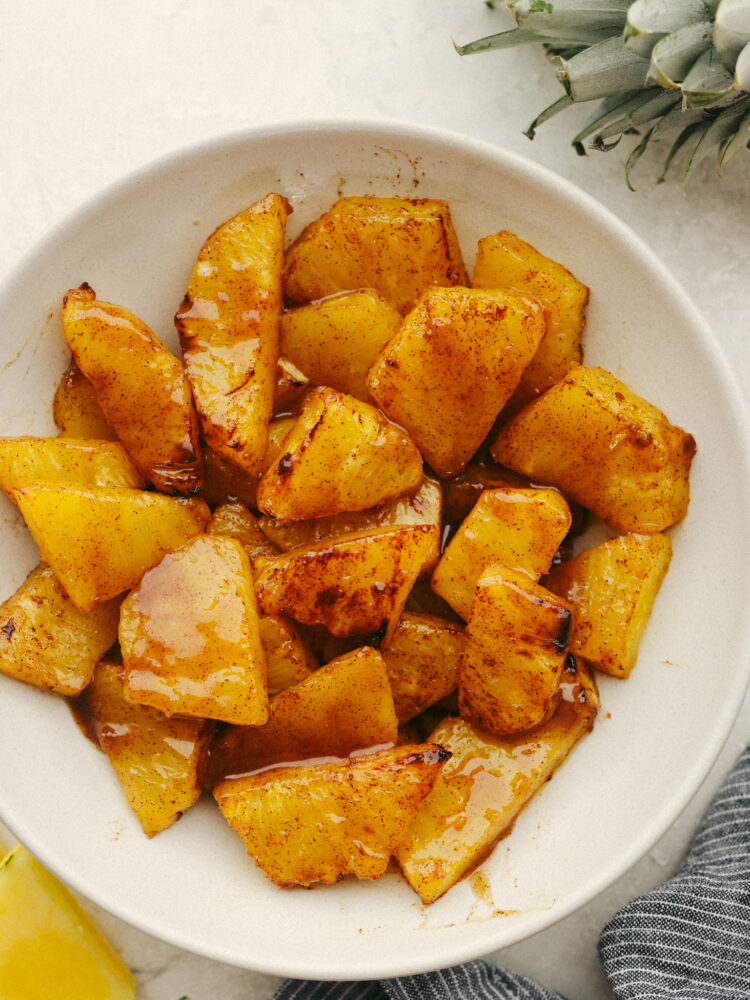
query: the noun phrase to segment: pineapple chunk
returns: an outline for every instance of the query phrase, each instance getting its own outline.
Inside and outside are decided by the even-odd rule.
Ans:
[[[319,387],[307,395],[299,419],[285,439],[281,455],[262,476],[258,488],[258,506],[260,510],[280,520],[303,520],[371,508],[418,488],[423,478],[422,458],[412,441],[404,432],[390,424],[373,406],[325,387]]]
[[[386,415],[408,431],[432,469],[445,479],[461,472],[488,434],[496,417],[517,386],[522,373],[535,352],[545,330],[541,306],[527,296],[510,290],[500,291],[473,290],[465,288],[430,288],[425,292],[376,361],[367,377],[369,390]]]
[[[0,860],[0,924],[3,930],[0,940],[0,996],[6,1000],[135,1000],[135,985],[133,976],[68,890],[33,858],[25,848],[18,845]]]
[[[13,495],[39,548],[41,558],[49,564],[71,598],[81,610],[87,611],[133,587],[146,570],[158,563],[165,553],[181,545],[200,532],[211,514],[202,500],[183,500],[126,488],[72,487],[60,485],[30,485],[15,490]]]
[[[276,381],[274,393],[274,410],[280,411],[294,403],[306,390],[309,384],[309,378],[288,358],[281,355],[277,364]]]
[[[518,814],[535,793],[543,787],[574,746],[593,726],[599,705],[598,694],[586,667],[570,656],[566,662],[561,702],[553,717],[530,734],[513,738],[500,738],[477,731],[464,719],[450,718],[442,722],[429,738],[452,752],[452,757],[443,768],[430,795],[426,798],[412,826],[395,852],[406,879],[425,904],[433,903],[461,878],[483,861],[500,837],[509,832]]]
[[[202,478],[202,461],[198,438],[198,425],[189,387],[182,365],[144,323],[126,309],[96,299],[94,292],[87,284],[66,293],[63,306],[63,322],[65,337],[79,367],[93,385],[103,412],[135,462],[154,486],[163,492],[190,495],[200,489]]]
[[[152,708],[127,702],[123,689],[122,666],[113,662],[102,661],[97,666],[90,685],[78,700],[76,711],[109,759],[130,807],[138,819],[146,836],[150,838],[168,828],[199,799],[202,790],[199,775],[199,767],[213,734],[214,724],[203,719],[169,718]]]
[[[421,571],[426,572],[434,566],[440,555],[440,536],[442,501],[442,492],[440,482],[432,476],[424,476],[419,490],[413,495],[400,497],[385,504],[365,511],[342,513],[329,517],[297,522],[279,522],[269,517],[261,517],[258,522],[261,529],[270,540],[283,551],[303,546],[308,547],[322,541],[354,532],[366,531],[385,526],[429,525],[435,528],[434,541]]]
[[[689,498],[689,468],[696,449],[694,437],[668,421],[665,415],[603,369],[579,367],[519,413],[505,426],[491,448],[493,458],[539,482],[558,487],[621,532],[655,533],[663,530],[686,515]]]
[[[308,885],[317,881],[333,883],[349,872],[360,878],[378,879],[385,873],[391,854],[411,824],[424,798],[428,795],[448,754],[442,747],[431,744],[406,745],[341,760],[277,768],[220,783],[213,791],[222,813],[242,839],[247,851],[267,876],[279,886]]]
[[[370,398],[365,378],[377,355],[400,325],[401,316],[374,291],[366,289],[332,296],[288,312],[281,317],[281,349],[307,373],[311,380],[367,402]]]
[[[49,566],[40,563],[30,574],[15,594],[0,606],[0,672],[35,686],[68,696],[76,695],[89,683],[97,661],[117,640],[120,601],[114,600],[102,604],[88,613],[81,612],[66,594]]]
[[[650,535],[626,534],[599,545],[554,568],[543,581],[546,588],[564,598],[574,610],[574,626],[570,643],[570,651],[581,656],[598,669],[614,677],[627,678],[636,662],[640,640],[649,618],[654,600],[668,569],[672,550],[671,538],[662,534]]]
[[[234,538],[242,543],[247,552],[251,562],[259,555],[275,555],[278,551],[276,547],[263,531],[257,518],[240,502],[222,504],[217,507],[206,527],[206,534]]]
[[[262,726],[267,720],[266,658],[260,638],[258,612],[249,557],[239,540],[203,534],[161,560],[126,598],[121,609],[119,636],[125,670],[125,695],[131,702],[149,705],[169,715],[177,714],[215,719],[241,725]]]
[[[94,387],[72,360],[61,378],[55,393],[53,403],[53,419],[60,432],[60,437],[93,440],[118,440],[116,432],[109,424],[102,410]]]
[[[202,496],[211,507],[216,507],[226,502],[239,501],[248,507],[256,507],[258,478],[250,475],[240,468],[226,461],[208,447],[204,451],[205,469]],[[263,465],[263,471],[271,466],[278,457],[285,438],[296,422],[294,416],[271,421],[268,428],[268,442]]]
[[[293,622],[286,618],[266,615],[262,615],[259,621],[260,635],[267,662],[267,686],[270,698],[305,680],[318,666],[307,650]]]
[[[589,289],[575,278],[565,267],[542,254],[532,246],[507,230],[479,240],[472,285],[478,288],[512,288],[533,295],[543,306],[547,329],[539,348],[523,374],[518,387],[510,403],[513,412],[564,377],[570,369],[582,361],[581,338],[585,323],[584,310],[589,298]]]
[[[448,524],[458,526],[470,512],[485,490],[503,487],[526,489],[530,486],[529,479],[492,462],[486,463],[472,460],[459,475],[443,482],[444,518]]]
[[[0,438],[0,489],[10,496],[13,489],[35,482],[48,484],[65,483],[69,485],[140,488],[144,486],[144,480],[122,446],[118,443],[67,438],[44,438],[23,437],[19,438]]]
[[[457,687],[459,662],[464,648],[464,630],[450,621],[427,615],[410,614],[402,617],[388,647],[382,650],[393,695],[394,704],[399,722],[408,721],[453,691]]]
[[[436,529],[425,525],[380,528],[364,532],[355,532],[275,557],[258,557],[255,564],[257,575],[256,585],[260,606],[266,614],[286,614],[303,624],[320,625],[336,636],[357,635],[388,643],[393,634],[408,594],[435,542]]]
[[[201,249],[185,297],[174,320],[182,342],[185,364],[208,446],[222,458],[254,477],[262,472],[268,441],[268,425],[272,414],[278,362],[278,326],[281,309],[281,276],[285,225],[290,206],[279,194],[270,194],[219,227]]]
[[[560,493],[554,490],[501,488],[484,492],[447,547],[432,576],[432,587],[464,620],[468,620],[477,583],[485,567],[495,564],[521,571],[535,581],[548,569],[559,546],[569,530],[571,519],[569,507]]]
[[[397,737],[397,719],[385,664],[380,653],[370,647],[362,647],[331,662],[298,685],[279,694],[271,701],[268,724],[262,727],[234,727],[223,733],[212,749],[210,771],[214,782],[229,776],[243,774],[273,765],[328,755],[343,757],[355,750],[395,742]]]
[[[461,715],[480,727],[500,736],[515,735],[542,723],[555,708],[571,629],[571,607],[564,601],[530,580],[527,574],[497,566],[489,566],[480,577],[466,631],[466,645],[459,671],[459,703]]]
[[[323,298],[339,292],[368,288],[374,290],[399,312],[405,313],[428,285],[444,286],[468,283],[447,201],[414,199],[366,197],[342,197],[327,213],[306,227],[287,253],[284,276],[284,292],[292,300],[306,302]]]

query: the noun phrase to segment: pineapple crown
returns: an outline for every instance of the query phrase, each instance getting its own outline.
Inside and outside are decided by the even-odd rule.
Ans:
[[[720,169],[740,146],[750,143],[750,0],[576,0],[505,0],[518,27],[456,47],[461,56],[534,42],[542,44],[549,57],[558,61],[558,75],[566,93],[539,114],[524,133],[532,140],[538,126],[574,103],[600,101],[572,143],[578,153],[585,156],[585,144],[602,151],[612,150],[627,133],[641,136],[627,158],[625,172],[629,188],[632,169],[648,148],[665,151],[660,183],[680,152],[686,159],[684,185],[703,158],[715,153]]]

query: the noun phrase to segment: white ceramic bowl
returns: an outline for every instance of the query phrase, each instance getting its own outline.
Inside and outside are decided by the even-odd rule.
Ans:
[[[266,972],[303,977],[366,979],[435,969],[489,952],[535,933],[592,898],[638,859],[677,817],[709,770],[738,710],[749,674],[750,478],[744,410],[725,362],[696,310],[654,256],[616,218],[574,187],[529,161],[459,136],[398,124],[296,124],[248,132],[180,153],[122,182],[62,225],[21,265],[0,293],[0,434],[55,434],[49,404],[67,358],[59,317],[63,291],[87,279],[103,298],[128,306],[176,349],[173,320],[199,247],[216,225],[273,189],[292,201],[291,237],[343,193],[447,197],[469,270],[478,237],[507,227],[563,262],[592,289],[585,340],[586,360],[606,367],[697,437],[689,515],[673,532],[674,558],[641,646],[640,660],[629,682],[601,681],[603,710],[596,728],[521,816],[485,864],[492,897],[478,897],[467,880],[426,909],[395,870],[374,884],[347,879],[335,886],[280,891],[257,870],[210,800],[205,799],[169,830],[148,842],[130,813],[105,757],[81,737],[63,701],[0,677],[0,816],[42,861],[84,895],[134,925],[189,950]],[[0,599],[13,592],[36,561],[36,550],[13,507],[0,497],[3,527]]]

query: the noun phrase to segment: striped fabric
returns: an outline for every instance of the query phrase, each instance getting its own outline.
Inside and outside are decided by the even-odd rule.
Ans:
[[[598,942],[602,965],[618,1000],[750,1000],[750,751],[748,747],[717,796],[698,833],[685,863],[670,882],[631,902],[606,925]],[[558,1000],[562,998],[520,976],[478,961],[438,972],[383,981],[335,983],[287,981],[276,994],[274,1000]]]

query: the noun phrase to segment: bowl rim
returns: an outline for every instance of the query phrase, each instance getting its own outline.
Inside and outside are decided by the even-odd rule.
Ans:
[[[524,174],[552,195],[565,198],[577,210],[624,242],[649,266],[681,312],[689,315],[693,329],[700,332],[702,343],[725,390],[728,415],[737,423],[740,462],[734,471],[741,492],[750,499],[750,421],[738,381],[711,327],[655,252],[619,217],[568,179],[516,152],[456,131],[397,119],[337,116],[285,121],[234,130],[191,143],[151,160],[108,184],[70,210],[21,256],[0,283],[1,302],[42,256],[73,227],[83,226],[103,209],[156,176],[198,157],[268,139],[326,133],[334,137],[358,133],[365,142],[377,137],[404,143],[415,141],[459,147],[462,152]],[[0,819],[46,867],[87,899],[128,924],[177,947],[214,960],[276,976],[330,980],[358,980],[424,973],[424,962],[406,956],[383,972],[383,965],[334,967],[330,961],[315,970],[287,955],[283,961],[255,956],[251,962],[241,960],[231,949],[206,948],[111,900],[81,872],[68,873],[49,855],[42,836],[5,816],[0,794]],[[699,789],[728,738],[750,683],[750,669],[737,673],[725,699],[719,725],[714,725],[711,739],[703,744],[657,825],[650,825],[583,887],[570,894],[564,901],[536,914],[534,930],[523,930],[500,947],[507,947],[543,931],[591,901],[627,871],[669,830]],[[496,948],[477,924],[476,942],[442,949],[437,968],[444,968],[488,954]],[[745,595],[744,633],[740,640],[743,662],[750,660],[750,589]]]

